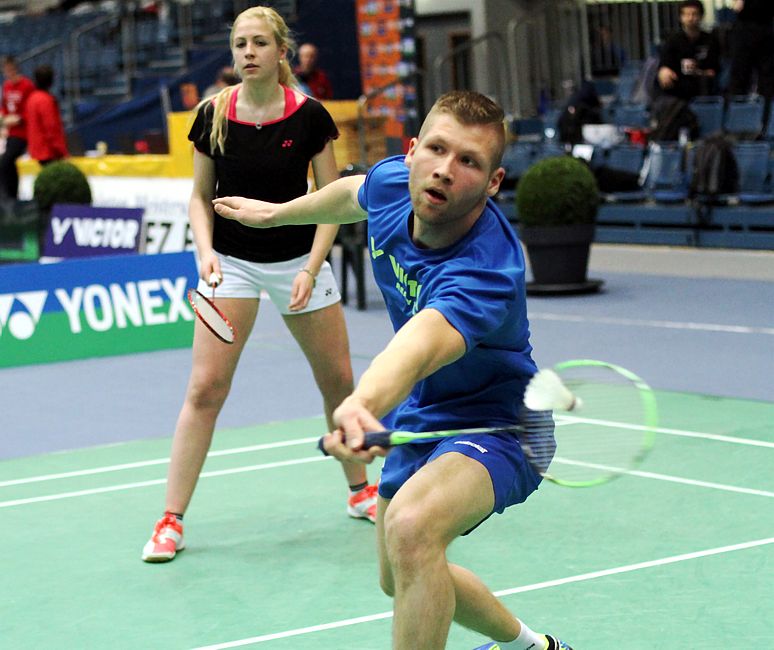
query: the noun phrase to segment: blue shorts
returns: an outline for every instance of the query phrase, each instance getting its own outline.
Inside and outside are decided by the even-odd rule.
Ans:
[[[530,494],[536,490],[542,479],[527,460],[517,439],[513,434],[487,434],[460,436],[408,443],[394,447],[387,456],[383,467],[378,490],[380,496],[386,499],[392,499],[402,485],[426,464],[445,453],[456,452],[476,460],[485,466],[491,478],[495,497],[493,512],[501,513],[509,506],[524,502]]]

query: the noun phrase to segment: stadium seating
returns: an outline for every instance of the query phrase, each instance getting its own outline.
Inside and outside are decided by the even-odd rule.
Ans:
[[[753,96],[734,96],[728,102],[725,114],[723,128],[727,133],[742,137],[753,137],[759,134],[762,130],[763,125],[764,101],[762,97],[755,95]]]
[[[698,96],[690,104],[690,109],[696,114],[699,124],[699,137],[703,137],[719,131],[723,128],[724,104],[724,99],[720,96]]]

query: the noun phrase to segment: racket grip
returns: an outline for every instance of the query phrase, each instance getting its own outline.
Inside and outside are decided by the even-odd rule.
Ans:
[[[392,446],[391,439],[391,431],[383,431],[381,432],[376,432],[366,433],[363,445],[363,449],[368,449],[376,446],[381,447],[386,449]]]
[[[329,456],[329,455],[325,449],[324,444],[324,436],[319,438],[317,445],[319,451],[325,456]]]

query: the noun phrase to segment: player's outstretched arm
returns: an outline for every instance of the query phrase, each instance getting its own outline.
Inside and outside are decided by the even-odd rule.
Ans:
[[[336,224],[357,222],[365,219],[367,214],[358,201],[358,192],[366,176],[359,175],[341,178],[316,191],[282,204],[276,204],[240,197],[221,197],[213,200],[214,211],[221,216],[238,221],[247,226],[261,228],[290,225],[329,223]]]
[[[384,350],[376,356],[361,378],[353,393],[343,401],[333,414],[334,422],[339,428],[334,434],[326,437],[325,448],[328,453],[342,459],[370,462],[374,455],[383,455],[385,451],[377,448],[366,451],[361,449],[365,432],[383,430],[378,419],[390,411],[408,396],[415,384],[444,366],[460,358],[466,351],[465,339],[436,309],[424,309],[411,318],[396,334]]]

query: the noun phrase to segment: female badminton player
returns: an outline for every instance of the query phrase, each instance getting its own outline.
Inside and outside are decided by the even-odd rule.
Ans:
[[[200,264],[200,291],[208,293],[207,281],[213,273],[220,279],[215,303],[230,319],[239,335],[233,345],[225,345],[196,319],[193,346],[193,367],[174,435],[164,511],[142,553],[143,561],[168,562],[184,547],[182,519],[191,499],[212,438],[217,417],[227,397],[236,366],[257,315],[262,290],[266,290],[308,360],[322,396],[330,431],[332,410],[353,390],[348,339],[338,290],[326,257],[337,233],[337,225],[293,226],[260,232],[214,214],[211,201],[218,196],[237,195],[281,203],[307,193],[307,172],[310,160],[318,188],[338,178],[331,142],[339,134],[331,117],[321,104],[295,89],[296,83],[289,65],[294,45],[284,20],[274,9],[259,6],[247,9],[235,19],[230,36],[231,53],[241,81],[199,105],[189,136],[194,145],[194,187],[188,208]],[[346,508],[350,516],[375,521],[376,486],[368,485],[364,466],[347,462],[342,466],[350,489]],[[271,397],[256,395],[257,401]]]

